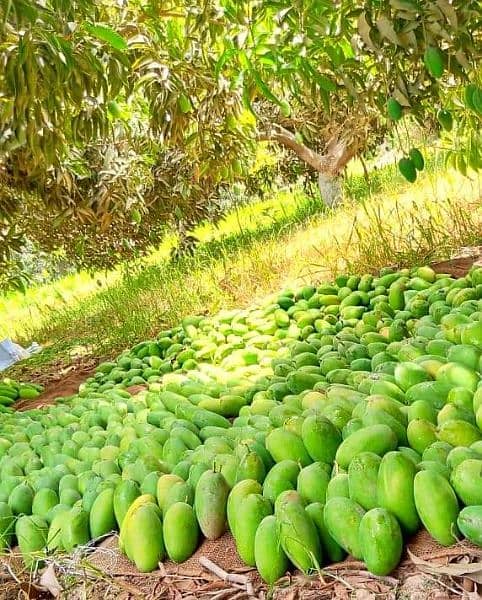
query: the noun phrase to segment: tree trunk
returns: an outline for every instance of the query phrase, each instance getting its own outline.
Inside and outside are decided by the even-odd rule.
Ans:
[[[340,176],[333,176],[324,174],[320,172],[318,176],[318,185],[321,197],[326,206],[331,207],[335,206],[341,202],[342,198],[342,188]]]
[[[294,134],[288,130],[278,125],[273,125],[271,129],[259,136],[259,141],[274,141],[294,151],[300,159],[307,163],[319,173],[318,182],[321,196],[326,205],[331,207],[340,202],[342,195],[341,183],[339,176],[348,162],[357,153],[357,147],[346,143],[343,139],[333,138],[327,143],[325,154],[319,154],[297,140]]]

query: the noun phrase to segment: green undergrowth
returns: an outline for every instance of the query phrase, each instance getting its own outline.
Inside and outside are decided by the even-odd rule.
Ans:
[[[79,290],[75,286],[75,278],[69,278],[69,293],[62,301],[40,306],[40,299],[8,318],[20,341],[26,343],[34,339],[46,345],[44,352],[14,369],[14,373],[25,378],[40,371],[52,371],[84,357],[109,358],[137,342],[154,336],[159,329],[177,324],[186,314],[213,313],[221,308],[246,305],[282,286],[293,282],[326,279],[341,271],[362,272],[373,271],[387,264],[407,266],[450,256],[457,248],[480,242],[480,182],[442,171],[440,163],[431,160],[426,173],[413,185],[404,184],[393,165],[378,170],[367,182],[362,172],[356,172],[347,178],[345,185],[346,204],[328,212],[320,200],[302,194],[299,190],[282,192],[268,199],[244,206],[230,214],[218,226],[204,225],[196,231],[200,242],[193,255],[174,261],[168,260],[172,240],[166,240],[161,248],[146,260],[124,265],[115,272],[89,280],[79,273]],[[66,282],[58,281],[50,290],[62,287]],[[354,192],[358,195],[358,202],[349,201]],[[81,286],[88,281],[88,292]]]
[[[263,269],[264,264],[262,260],[257,261],[253,249],[259,248],[266,241],[277,239],[286,231],[292,231],[322,209],[321,204],[306,198],[289,218],[275,220],[271,224],[255,229],[250,229],[218,239],[214,238],[200,245],[193,256],[187,256],[175,261],[162,261],[157,264],[146,265],[141,263],[125,270],[122,278],[114,285],[105,287],[86,302],[58,311],[56,319],[43,326],[42,331],[51,339],[62,335],[73,336],[80,331],[83,344],[94,348],[103,355],[119,350],[144,338],[153,336],[160,327],[167,326],[178,321],[187,314],[215,310],[226,304],[230,305],[237,300],[233,292],[230,271],[243,256],[247,248],[251,249],[249,260],[243,267],[254,282],[260,275],[271,282],[272,278]]]
[[[50,284],[29,288],[25,294],[18,292],[12,292],[0,298],[0,337],[11,337],[23,343],[28,343],[60,313],[74,307],[83,301],[87,302],[107,289],[120,285],[123,279],[132,280],[132,276],[144,272],[151,274],[169,261],[170,253],[177,242],[176,235],[167,235],[158,248],[143,260],[121,264],[117,269],[107,272],[88,273],[84,271],[64,277]],[[261,200],[236,208],[217,224],[206,223],[197,227],[193,233],[200,242],[196,250],[196,261],[201,263],[224,255],[237,248],[248,245],[256,240],[279,234],[287,228],[295,227],[313,216],[323,211],[324,207],[320,199],[308,197],[299,190],[295,189],[276,193],[266,199]]]

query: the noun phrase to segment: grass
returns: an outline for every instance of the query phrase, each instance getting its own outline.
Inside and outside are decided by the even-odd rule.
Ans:
[[[480,180],[470,181],[451,171],[442,177],[436,175],[426,177],[417,185],[401,193],[395,191],[367,202],[361,202],[357,208],[349,207],[333,216],[331,228],[337,234],[326,239],[322,228],[318,232],[320,240],[317,252],[320,257],[319,266],[328,269],[330,274],[345,271],[356,273],[375,272],[385,266],[412,266],[449,258],[463,247],[478,245],[482,242],[481,227],[482,221]]]
[[[3,306],[17,311],[10,319],[12,333],[22,341],[35,339],[48,346],[43,352],[13,371],[26,378],[37,370],[46,372],[86,356],[100,358],[110,357],[139,341],[153,336],[161,329],[177,323],[187,314],[216,312],[222,307],[243,306],[280,288],[328,278],[341,271],[368,272],[389,264],[412,265],[448,257],[462,246],[481,243],[481,180],[475,177],[471,180],[453,172],[442,172],[439,163],[434,161],[414,185],[404,184],[393,166],[377,171],[369,186],[361,175],[353,175],[346,181],[346,203],[332,211],[325,211],[321,202],[307,197],[297,191],[280,193],[265,201],[247,205],[228,215],[218,226],[203,225],[195,232],[201,242],[193,256],[174,262],[166,260],[173,240],[165,240],[161,248],[148,259],[99,276],[101,286],[83,273],[44,287],[30,290],[24,299],[15,296],[3,299]],[[348,199],[357,194],[358,203]]]
[[[252,225],[239,232],[217,238],[212,237],[200,245],[193,257],[187,257],[175,262],[160,260],[151,264],[143,262],[124,270],[123,274],[111,285],[107,285],[87,299],[55,310],[55,318],[44,321],[39,329],[32,333],[41,339],[64,339],[77,340],[70,350],[77,353],[82,352],[80,346],[104,355],[113,349],[117,351],[138,341],[152,336],[163,326],[167,327],[177,322],[186,314],[194,312],[214,311],[225,305],[234,305],[239,298],[232,290],[244,290],[246,302],[261,286],[267,291],[272,280],[270,273],[274,268],[274,257],[263,251],[263,247],[279,237],[288,229],[292,230],[322,209],[321,203],[300,196],[297,208],[284,216],[268,221],[255,229]]]
[[[32,287],[24,294],[17,292],[12,292],[0,298],[0,337],[10,337],[27,344],[51,321],[53,316],[77,304],[92,298],[115,286],[125,278],[131,282],[136,273],[147,269],[151,274],[151,267],[156,267],[167,262],[171,250],[176,244],[176,235],[170,235],[165,238],[158,249],[145,259],[137,263],[128,263],[108,272],[98,272],[93,275],[83,271],[76,274],[67,276],[51,284]],[[215,255],[225,254],[229,249],[250,243],[255,238],[261,238],[303,222],[310,216],[323,210],[322,202],[308,198],[298,190],[281,192],[270,198],[240,207],[229,214],[217,224],[203,224],[196,228],[193,233],[201,242],[197,257],[209,260]]]

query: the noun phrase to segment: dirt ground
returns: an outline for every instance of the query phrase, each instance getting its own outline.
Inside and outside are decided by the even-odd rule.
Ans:
[[[447,273],[457,278],[463,277],[474,264],[482,266],[482,246],[474,247],[464,248],[457,257],[447,261],[443,261],[433,264],[432,266],[437,273]]]
[[[463,542],[447,549],[435,543],[425,531],[421,531],[409,542],[399,567],[388,577],[376,577],[366,571],[363,563],[348,557],[345,561],[331,565],[312,576],[306,576],[297,572],[287,574],[271,589],[262,583],[255,569],[245,566],[237,555],[234,541],[229,533],[214,541],[206,540],[189,560],[180,565],[169,562],[161,563],[158,570],[142,575],[117,549],[117,536],[108,537],[96,547],[85,548],[72,557],[56,558],[44,572],[42,587],[39,583],[42,579],[38,576],[33,583],[15,571],[15,561],[10,561],[10,573],[0,566],[0,596],[0,600],[44,600],[55,597],[65,600],[323,600],[453,600],[457,598],[476,600],[482,598],[482,549]],[[19,582],[13,580],[12,574],[18,578]]]
[[[90,364],[73,364],[66,370],[56,377],[52,377],[46,382],[41,384],[45,385],[45,390],[39,397],[33,400],[24,400],[16,402],[14,406],[16,409],[22,411],[49,405],[54,404],[56,399],[60,397],[67,397],[77,393],[80,384],[84,382],[94,371],[96,361],[92,360]],[[36,383],[42,383],[38,379],[34,379]]]

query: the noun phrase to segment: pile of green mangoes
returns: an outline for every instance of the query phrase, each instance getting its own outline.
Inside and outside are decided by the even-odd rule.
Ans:
[[[273,584],[293,565],[306,573],[350,555],[363,560],[372,573],[385,576],[398,565],[405,541],[423,526],[438,543],[449,546],[464,537],[482,547],[482,268],[472,268],[464,278],[455,279],[426,267],[383,271],[377,276],[340,276],[332,283],[285,290],[248,309],[223,311],[214,316],[195,316],[120,355],[116,361],[102,363],[75,395],[60,400],[53,406],[0,416],[0,548],[18,544],[27,565],[34,566],[50,553],[67,551],[118,530],[120,548],[141,572],[151,571],[166,557],[181,563],[192,555],[203,539],[218,539],[229,527],[243,562],[256,567],[266,583]],[[140,384],[145,389],[133,395],[127,389]]]
[[[44,389],[42,385],[31,383],[25,383],[19,382],[10,378],[0,379],[0,413],[5,412],[11,412],[5,409],[11,406],[16,400],[27,399],[35,399],[42,393]]]

